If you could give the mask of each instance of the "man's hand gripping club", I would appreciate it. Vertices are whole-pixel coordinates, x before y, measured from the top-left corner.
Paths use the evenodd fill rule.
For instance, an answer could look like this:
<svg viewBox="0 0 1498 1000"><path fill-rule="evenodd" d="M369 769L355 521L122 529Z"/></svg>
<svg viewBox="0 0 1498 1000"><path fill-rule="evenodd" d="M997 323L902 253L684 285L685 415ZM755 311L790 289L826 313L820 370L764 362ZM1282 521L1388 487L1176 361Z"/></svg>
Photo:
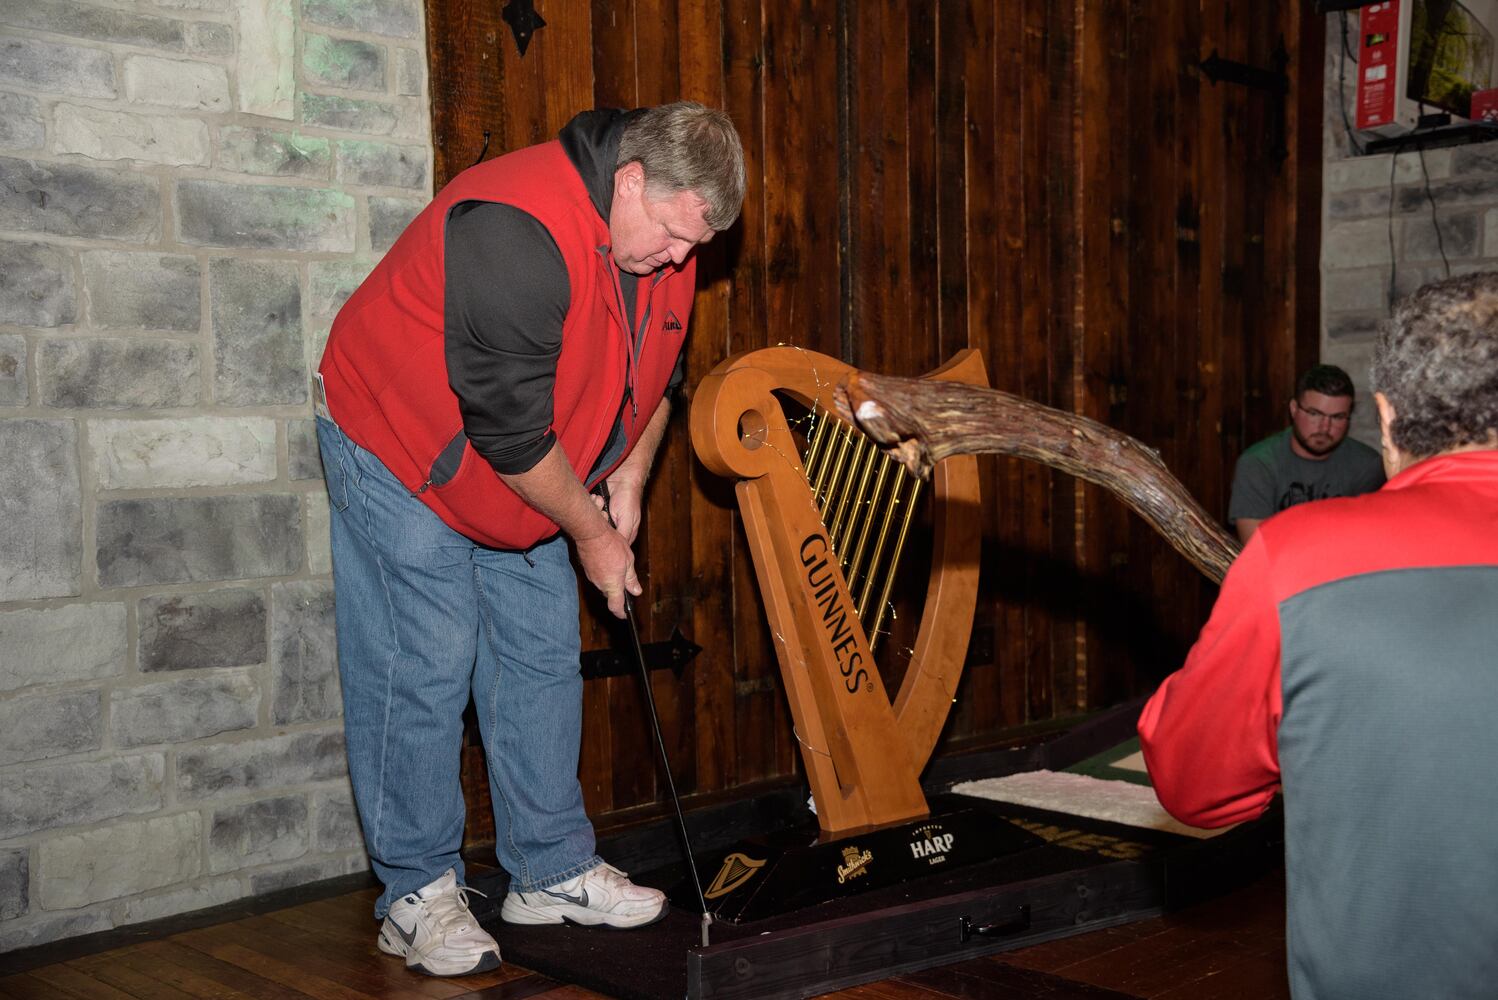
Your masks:
<svg viewBox="0 0 1498 1000"><path fill-rule="evenodd" d="M638 488L611 490L611 483L606 479L598 484L594 496L610 528L610 534L624 543L625 550L629 555L628 565L622 580L622 586L611 578L612 589L594 579L590 571L589 578L605 595L611 613L620 618L626 617L632 597L643 593L635 571L632 544L637 534L641 516L640 506L641 492ZM582 559L580 544L579 554Z"/></svg>
<svg viewBox="0 0 1498 1000"><path fill-rule="evenodd" d="M632 541L639 524L641 488L630 489L617 474L612 478L615 489L614 511L622 527L617 529L607 514L601 514L602 500L597 496L590 497L569 466L560 448L553 448L536 466L524 473L502 476L503 480L530 505L550 517L573 540L584 575L606 598L610 613L624 619L626 594L638 595L643 591L636 575Z"/></svg>

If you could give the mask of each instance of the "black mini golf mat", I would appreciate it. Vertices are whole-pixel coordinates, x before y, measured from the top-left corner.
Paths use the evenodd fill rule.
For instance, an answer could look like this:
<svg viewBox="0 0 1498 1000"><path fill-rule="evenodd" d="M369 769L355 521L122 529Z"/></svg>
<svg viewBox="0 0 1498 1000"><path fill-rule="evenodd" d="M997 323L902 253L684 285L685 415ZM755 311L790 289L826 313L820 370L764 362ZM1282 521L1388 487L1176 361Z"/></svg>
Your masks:
<svg viewBox="0 0 1498 1000"><path fill-rule="evenodd" d="M1223 892L1267 870L1280 857L1278 820L1263 819L1210 842L1005 803L980 802L997 831L1019 829L1030 835L1014 854L748 923L714 923L708 948L701 947L701 921L694 904L677 903L665 919L649 927L625 931L570 926L526 927L504 924L497 915L508 878L501 872L470 870L468 881L491 897L473 900L475 912L499 941L505 959L552 977L621 998L800 997L1144 918ZM664 822L634 832L628 842L600 844L602 856L618 861L638 883L669 889L685 876L681 864L629 867L630 859L660 858L674 852L673 828ZM815 818L802 807L799 817L782 795L770 810L760 809L761 820L816 837ZM721 843L733 843L754 832L741 816L715 831ZM705 850L711 833L693 833L694 849ZM935 796L933 809L952 808L954 796Z"/></svg>

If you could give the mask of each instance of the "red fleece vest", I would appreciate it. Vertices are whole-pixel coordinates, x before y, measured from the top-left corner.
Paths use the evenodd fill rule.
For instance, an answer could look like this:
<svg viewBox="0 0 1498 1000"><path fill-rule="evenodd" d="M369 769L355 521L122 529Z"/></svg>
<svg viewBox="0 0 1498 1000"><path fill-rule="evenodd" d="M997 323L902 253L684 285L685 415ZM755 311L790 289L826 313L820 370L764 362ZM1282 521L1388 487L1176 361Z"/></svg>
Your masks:
<svg viewBox="0 0 1498 1000"><path fill-rule="evenodd" d="M504 549L524 549L557 533L557 526L510 491L487 461L466 445L456 474L443 485L430 485L432 464L463 428L457 398L449 386L444 351L444 228L450 208L464 201L498 202L521 208L539 220L559 246L569 276L570 295L554 389L552 430L579 479L592 469L609 437L629 376L629 335L606 225L560 143L554 141L504 155L459 173L416 218L337 314L320 367L331 415L351 440L376 455L398 479L455 530L481 544ZM624 406L627 456L660 401L684 339L694 293L695 258L690 257L680 268L669 266L639 281L635 313L641 340L633 377L638 410ZM495 280L525 280L525 275L495 275Z"/></svg>

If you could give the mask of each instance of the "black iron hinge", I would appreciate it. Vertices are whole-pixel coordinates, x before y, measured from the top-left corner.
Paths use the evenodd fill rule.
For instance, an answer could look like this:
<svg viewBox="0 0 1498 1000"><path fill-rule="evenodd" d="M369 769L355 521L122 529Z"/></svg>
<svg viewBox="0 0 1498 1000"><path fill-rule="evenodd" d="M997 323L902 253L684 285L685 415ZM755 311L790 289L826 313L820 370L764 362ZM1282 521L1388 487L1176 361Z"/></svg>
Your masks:
<svg viewBox="0 0 1498 1000"><path fill-rule="evenodd" d="M1282 38L1273 53L1274 69L1265 69L1240 62L1221 58L1215 48L1200 64L1200 69L1214 86L1220 81L1265 91L1275 98L1270 105L1270 155L1276 163L1282 163L1288 156L1285 102L1288 98L1290 87L1288 72L1289 56Z"/></svg>
<svg viewBox="0 0 1498 1000"><path fill-rule="evenodd" d="M641 644L646 665L649 670L670 669L678 679L684 668L703 648L684 637L678 626L674 626L670 638L665 641ZM626 646L622 651L609 648L585 651L581 655L581 671L583 679L628 675L637 670L633 655Z"/></svg>
<svg viewBox="0 0 1498 1000"><path fill-rule="evenodd" d="M501 10L501 18L509 24L520 54L523 57L535 32L547 24L535 10L533 0L509 0Z"/></svg>

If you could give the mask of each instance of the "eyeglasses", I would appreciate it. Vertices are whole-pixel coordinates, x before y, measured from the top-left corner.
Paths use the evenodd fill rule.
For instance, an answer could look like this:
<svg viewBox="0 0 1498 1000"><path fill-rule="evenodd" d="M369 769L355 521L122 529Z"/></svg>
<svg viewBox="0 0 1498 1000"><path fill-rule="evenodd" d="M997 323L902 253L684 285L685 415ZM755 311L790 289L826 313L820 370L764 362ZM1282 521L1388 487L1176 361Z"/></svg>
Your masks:
<svg viewBox="0 0 1498 1000"><path fill-rule="evenodd" d="M1298 411L1315 421L1324 419L1334 424L1346 424L1350 418L1350 412L1326 413L1314 408L1302 406L1297 402L1296 407Z"/></svg>

